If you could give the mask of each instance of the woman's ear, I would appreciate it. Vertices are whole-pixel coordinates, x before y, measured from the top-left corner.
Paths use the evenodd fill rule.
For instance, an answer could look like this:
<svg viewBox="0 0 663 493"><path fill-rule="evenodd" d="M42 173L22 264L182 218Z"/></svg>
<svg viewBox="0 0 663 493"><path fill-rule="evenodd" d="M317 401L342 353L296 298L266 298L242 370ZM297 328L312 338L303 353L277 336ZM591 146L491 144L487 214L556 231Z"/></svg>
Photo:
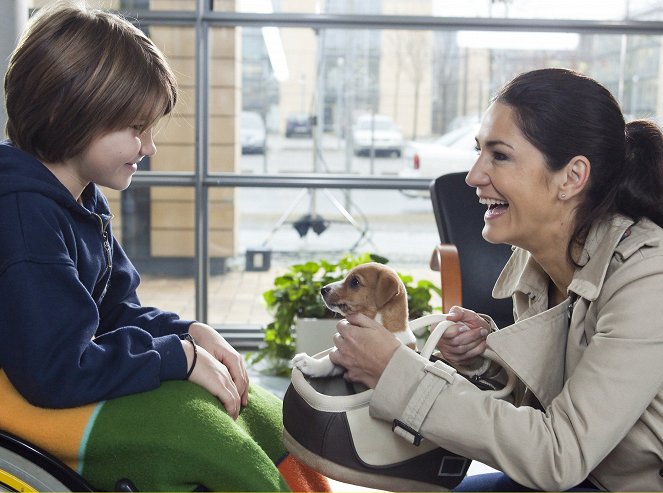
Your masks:
<svg viewBox="0 0 663 493"><path fill-rule="evenodd" d="M591 170L591 162L584 156L580 155L572 158L562 171L562 182L559 188L558 198L561 200L567 200L581 194L589 182L589 178Z"/></svg>

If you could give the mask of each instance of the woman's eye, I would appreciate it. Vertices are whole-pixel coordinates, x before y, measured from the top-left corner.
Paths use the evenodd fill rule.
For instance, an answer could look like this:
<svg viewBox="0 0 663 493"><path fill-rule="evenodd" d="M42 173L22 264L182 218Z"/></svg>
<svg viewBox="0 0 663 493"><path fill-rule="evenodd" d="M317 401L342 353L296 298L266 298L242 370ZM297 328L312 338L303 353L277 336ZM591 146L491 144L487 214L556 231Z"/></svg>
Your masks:
<svg viewBox="0 0 663 493"><path fill-rule="evenodd" d="M474 151L478 154L482 153L481 152L481 149L478 144L474 146Z"/></svg>
<svg viewBox="0 0 663 493"><path fill-rule="evenodd" d="M499 161L503 161L508 159L508 157L504 154L497 152L495 152L494 155L495 160Z"/></svg>

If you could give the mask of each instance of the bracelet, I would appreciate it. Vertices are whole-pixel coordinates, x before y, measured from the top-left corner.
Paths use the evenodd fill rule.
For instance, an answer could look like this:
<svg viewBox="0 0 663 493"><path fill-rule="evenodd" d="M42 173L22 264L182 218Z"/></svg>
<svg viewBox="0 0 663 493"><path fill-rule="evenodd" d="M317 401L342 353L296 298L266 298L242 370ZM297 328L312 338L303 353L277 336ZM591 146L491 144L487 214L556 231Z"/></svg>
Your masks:
<svg viewBox="0 0 663 493"><path fill-rule="evenodd" d="M193 356L193 360L191 365L186 375L186 380L188 380L192 373L195 367L197 360L197 347L194 337L187 333L180 336L180 339L188 341L192 344L194 353Z"/></svg>

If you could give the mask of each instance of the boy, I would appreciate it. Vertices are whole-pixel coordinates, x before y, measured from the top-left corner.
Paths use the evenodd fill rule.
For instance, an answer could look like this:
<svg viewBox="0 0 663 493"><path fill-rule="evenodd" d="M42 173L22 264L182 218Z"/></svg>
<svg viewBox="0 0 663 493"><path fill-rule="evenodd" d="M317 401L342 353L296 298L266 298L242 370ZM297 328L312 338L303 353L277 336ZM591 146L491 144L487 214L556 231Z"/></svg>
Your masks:
<svg viewBox="0 0 663 493"><path fill-rule="evenodd" d="M40 445L79 469L97 488L114 489L113 475L128 476L142 490L179 489L201 485L212 490L275 490L289 487L273 465L286 455L281 442L280 402L270 394L252 387L249 406L249 381L242 357L209 325L181 319L174 313L141 306L136 293L140 278L112 233L110 209L97 184L121 191L127 188L143 157L156 153L151 131L158 120L171 112L177 100L177 82L163 55L147 36L127 21L113 14L60 2L35 14L12 56L5 79L8 142L0 144L0 298L4 307L0 312L0 394L7 398L0 426L32 441L44 440L43 430L64 427L63 433L77 445L66 449L67 440L47 440ZM40 414L40 430L18 418L29 415L38 408L52 408L50 413ZM142 454L141 465L124 458ZM299 468L295 460L288 458L289 467ZM103 429L112 430L106 440ZM314 488L326 488L324 480ZM155 405L163 412L154 415Z"/></svg>

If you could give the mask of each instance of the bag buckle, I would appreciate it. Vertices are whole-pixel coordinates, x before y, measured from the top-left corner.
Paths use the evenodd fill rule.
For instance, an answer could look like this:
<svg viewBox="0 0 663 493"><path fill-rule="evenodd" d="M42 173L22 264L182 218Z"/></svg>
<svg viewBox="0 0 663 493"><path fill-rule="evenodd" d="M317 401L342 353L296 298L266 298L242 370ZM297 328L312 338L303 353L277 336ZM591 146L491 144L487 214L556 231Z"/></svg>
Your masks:
<svg viewBox="0 0 663 493"><path fill-rule="evenodd" d="M419 446L424 437L420 433L398 419L394 419L392 423L392 432L393 432L409 441L411 441L414 446Z"/></svg>

